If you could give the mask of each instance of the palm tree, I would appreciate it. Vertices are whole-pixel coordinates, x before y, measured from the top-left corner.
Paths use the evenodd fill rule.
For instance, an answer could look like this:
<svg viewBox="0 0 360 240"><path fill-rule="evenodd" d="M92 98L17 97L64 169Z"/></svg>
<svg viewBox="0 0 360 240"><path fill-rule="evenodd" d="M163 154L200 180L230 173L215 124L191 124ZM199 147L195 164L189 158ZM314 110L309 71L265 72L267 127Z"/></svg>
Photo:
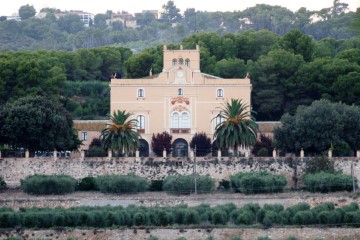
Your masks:
<svg viewBox="0 0 360 240"><path fill-rule="evenodd" d="M109 117L112 122L111 124L107 124L106 128L102 130L101 135L101 139L104 149L106 150L110 148L115 151L119 151L123 153L128 152L133 152L138 147L139 141L141 137L139 133L134 130L137 124L137 120L135 119L128 120L132 113L127 113L123 111L118 110L116 113L114 110L113 116Z"/></svg>
<svg viewBox="0 0 360 240"><path fill-rule="evenodd" d="M249 110L249 106L238 99L231 99L231 102L227 101L224 103L220 113L216 118L224 119L224 121L220 121L217 125L215 130L214 137L217 143L220 148L232 148L236 153L238 147L241 146L248 147L253 145L256 141L258 126L252 114L253 112Z"/></svg>

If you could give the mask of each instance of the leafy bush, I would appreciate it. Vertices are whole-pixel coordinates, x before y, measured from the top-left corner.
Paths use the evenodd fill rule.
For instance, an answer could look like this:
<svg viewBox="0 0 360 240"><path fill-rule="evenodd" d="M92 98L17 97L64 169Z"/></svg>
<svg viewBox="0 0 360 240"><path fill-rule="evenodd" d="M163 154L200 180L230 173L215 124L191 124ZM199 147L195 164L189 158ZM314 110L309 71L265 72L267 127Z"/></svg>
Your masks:
<svg viewBox="0 0 360 240"><path fill-rule="evenodd" d="M349 144L343 141L342 141L338 143L333 145L333 156L338 157L345 157L352 156L353 151L352 150L349 145Z"/></svg>
<svg viewBox="0 0 360 240"><path fill-rule="evenodd" d="M219 187L223 187L224 189L229 190L230 188L230 181L223 179L219 182Z"/></svg>
<svg viewBox="0 0 360 240"><path fill-rule="evenodd" d="M225 225L228 220L226 213L224 213L224 212L220 210L217 210L212 213L212 222L217 225L218 224Z"/></svg>
<svg viewBox="0 0 360 240"><path fill-rule="evenodd" d="M202 132L203 133L196 133L193 137L190 143L190 145L191 149L195 149L195 145L196 147L196 156L202 157L205 156L211 152L212 145L211 143L211 139L208 137L207 137L206 133Z"/></svg>
<svg viewBox="0 0 360 240"><path fill-rule="evenodd" d="M252 154L256 156L262 157L271 156L273 147L272 146L272 139L267 136L263 134L260 135L260 140L257 140L252 149Z"/></svg>
<svg viewBox="0 0 360 240"><path fill-rule="evenodd" d="M286 178L282 175L278 175L272 174L268 172L261 172L259 173L240 173L230 176L230 180L232 188L234 188L236 192L249 193L261 193L278 192L282 192L287 183Z"/></svg>
<svg viewBox="0 0 360 240"><path fill-rule="evenodd" d="M317 157L313 158L306 162L305 171L304 169L305 174L315 173L322 172L324 172L335 173L334 162L328 158L324 156L320 156L322 157Z"/></svg>
<svg viewBox="0 0 360 240"><path fill-rule="evenodd" d="M0 176L0 191L6 188L6 183L3 178L4 177Z"/></svg>
<svg viewBox="0 0 360 240"><path fill-rule="evenodd" d="M96 183L96 179L93 177L84 177L86 178L82 178L78 183L76 187L76 190L83 191L95 191L99 190Z"/></svg>
<svg viewBox="0 0 360 240"><path fill-rule="evenodd" d="M151 180L150 185L148 190L151 191L163 191L163 180Z"/></svg>
<svg viewBox="0 0 360 240"><path fill-rule="evenodd" d="M126 176L122 175L106 175L97 177L96 180L97 185L100 191L104 193L128 193L143 192L147 190L148 188L148 181L144 178L131 174Z"/></svg>
<svg viewBox="0 0 360 240"><path fill-rule="evenodd" d="M152 139L151 145L153 152L157 155L155 156L162 157L163 155L163 150L165 149L167 152L167 154L170 154L172 150L172 145L171 147L172 140L172 136L167 132L165 131L162 133L153 134Z"/></svg>
<svg viewBox="0 0 360 240"><path fill-rule="evenodd" d="M169 193L178 194L189 194L194 191L194 175L177 175L175 176L167 176L163 181L163 190ZM210 177L206 175L197 175L196 177L197 189L198 193L207 193L213 191L215 187L215 180Z"/></svg>
<svg viewBox="0 0 360 240"><path fill-rule="evenodd" d="M306 225L313 224L315 221L315 219L312 211L308 210L304 210L306 211L300 211L296 213L292 219L292 223L294 224L301 225Z"/></svg>
<svg viewBox="0 0 360 240"><path fill-rule="evenodd" d="M88 157L105 157L109 154L101 147L92 147L91 149L90 147L88 151L87 149L85 156Z"/></svg>
<svg viewBox="0 0 360 240"><path fill-rule="evenodd" d="M73 177L66 175L32 175L34 176L29 176L22 180L21 181L21 189L27 193L40 195L43 194L63 194L70 193L74 192L77 182Z"/></svg>
<svg viewBox="0 0 360 240"><path fill-rule="evenodd" d="M324 193L329 192L342 191L346 190L347 191L351 191L353 188L352 177L350 176L339 173L332 173L321 172L317 173L311 174L306 174L304 177L304 183L305 187L308 191L315 192L320 192Z"/></svg>

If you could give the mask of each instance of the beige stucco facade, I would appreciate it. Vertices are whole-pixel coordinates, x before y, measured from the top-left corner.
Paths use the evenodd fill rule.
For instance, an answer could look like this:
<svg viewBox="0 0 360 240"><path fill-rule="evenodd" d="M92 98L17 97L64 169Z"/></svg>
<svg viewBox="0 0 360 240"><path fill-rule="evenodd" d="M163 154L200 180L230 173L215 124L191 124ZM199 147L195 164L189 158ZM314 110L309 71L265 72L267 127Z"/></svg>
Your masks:
<svg viewBox="0 0 360 240"><path fill-rule="evenodd" d="M242 79L225 79L201 73L200 66L200 50L198 46L193 50L187 50L180 48L180 50L168 50L164 45L163 54L163 71L157 75L151 75L151 71L148 77L137 79L112 79L110 84L111 94L111 113L118 110L125 110L133 114L133 118L138 119L139 123L139 130L144 140L151 144L151 135L165 131L169 132L173 137L173 142L178 139L182 139L189 143L194 134L198 132L204 132L212 139L216 123L216 116L219 114L221 105L227 100L234 98L241 99L250 106L252 87L249 76Z"/></svg>

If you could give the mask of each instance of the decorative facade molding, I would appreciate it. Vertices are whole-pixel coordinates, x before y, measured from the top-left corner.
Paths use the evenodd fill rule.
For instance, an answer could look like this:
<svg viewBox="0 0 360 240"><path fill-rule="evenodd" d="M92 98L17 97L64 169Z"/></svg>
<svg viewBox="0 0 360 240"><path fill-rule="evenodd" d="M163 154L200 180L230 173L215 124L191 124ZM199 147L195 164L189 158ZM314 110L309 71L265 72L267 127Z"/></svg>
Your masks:
<svg viewBox="0 0 360 240"><path fill-rule="evenodd" d="M189 112L188 108L186 106L180 105L178 105L174 107L172 111L176 111L180 112L187 111Z"/></svg>
<svg viewBox="0 0 360 240"><path fill-rule="evenodd" d="M184 104L189 105L190 103L189 98L181 96L176 97L172 98L171 103L173 105L176 103L181 103L179 104L184 103L186 103Z"/></svg>

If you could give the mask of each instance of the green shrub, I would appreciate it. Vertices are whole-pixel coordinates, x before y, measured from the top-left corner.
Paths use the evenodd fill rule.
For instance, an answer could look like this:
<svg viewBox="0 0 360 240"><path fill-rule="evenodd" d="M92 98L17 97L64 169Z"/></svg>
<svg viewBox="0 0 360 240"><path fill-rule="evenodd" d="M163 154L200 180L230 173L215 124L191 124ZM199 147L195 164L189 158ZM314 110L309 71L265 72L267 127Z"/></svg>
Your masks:
<svg viewBox="0 0 360 240"><path fill-rule="evenodd" d="M177 175L175 176L168 176L164 179L163 184L163 190L169 193L178 194L189 194L194 191L194 176L192 175ZM213 191L215 187L215 180L210 177L206 175L198 175L196 176L197 188L197 192L200 193L207 193Z"/></svg>
<svg viewBox="0 0 360 240"><path fill-rule="evenodd" d="M227 190L231 189L230 188L230 181L223 179L219 182L219 187L221 187Z"/></svg>
<svg viewBox="0 0 360 240"><path fill-rule="evenodd" d="M346 190L347 191L351 191L353 188L352 177L350 176L339 173L332 173L321 172L317 173L311 174L306 174L304 177L304 183L305 187L308 191L315 192L320 192L324 193L329 192L342 191Z"/></svg>
<svg viewBox="0 0 360 240"><path fill-rule="evenodd" d="M96 183L96 179L93 177L84 177L86 178L82 178L78 183L76 187L76 190L83 191L95 191L99 190Z"/></svg>
<svg viewBox="0 0 360 240"><path fill-rule="evenodd" d="M148 182L145 178L141 177L132 174L130 175L108 175L100 176L96 178L96 183L100 191L104 193L130 193L143 192L147 190L148 188Z"/></svg>
<svg viewBox="0 0 360 240"><path fill-rule="evenodd" d="M336 224L341 223L342 216L341 215L338 211L321 211L317 216L318 223L323 224Z"/></svg>
<svg viewBox="0 0 360 240"><path fill-rule="evenodd" d="M267 236L261 236L263 237L258 237L257 240L271 240L271 238Z"/></svg>
<svg viewBox="0 0 360 240"><path fill-rule="evenodd" d="M287 240L297 240L299 239L294 236L290 236L285 239Z"/></svg>
<svg viewBox="0 0 360 240"><path fill-rule="evenodd" d="M224 212L220 210L217 210L212 213L212 220L213 224L216 224L225 225L227 222L228 221L226 213L224 213Z"/></svg>
<svg viewBox="0 0 360 240"><path fill-rule="evenodd" d="M0 191L6 188L6 183L3 178L4 177L0 176Z"/></svg>
<svg viewBox="0 0 360 240"><path fill-rule="evenodd" d="M21 188L24 192L37 195L46 194L64 194L74 192L76 185L77 181L73 177L66 175L32 175L34 176L29 176L22 180L21 181Z"/></svg>
<svg viewBox="0 0 360 240"><path fill-rule="evenodd" d="M306 162L306 165L304 170L305 174L312 174L320 172L326 172L333 173L335 172L334 163L333 161L326 157L324 156L320 156L322 157L316 157L311 159Z"/></svg>
<svg viewBox="0 0 360 240"><path fill-rule="evenodd" d="M150 185L148 190L151 191L163 191L163 180L151 180Z"/></svg>
<svg viewBox="0 0 360 240"><path fill-rule="evenodd" d="M185 220L184 222L189 225L194 224L199 224L200 220L198 213L194 210L192 209L188 209L185 214Z"/></svg>
<svg viewBox="0 0 360 240"><path fill-rule="evenodd" d="M278 192L282 192L287 183L286 178L282 175L278 175L272 174L268 172L261 172L259 173L240 173L230 176L230 180L232 188L236 191L249 194L252 193L265 193Z"/></svg>
<svg viewBox="0 0 360 240"><path fill-rule="evenodd" d="M90 148L90 149L86 151L86 155L84 156L89 157L105 157L109 154L101 147L94 147Z"/></svg>
<svg viewBox="0 0 360 240"><path fill-rule="evenodd" d="M336 157L347 157L352 156L353 152L349 145L345 142L343 141L333 145L333 156Z"/></svg>
<svg viewBox="0 0 360 240"><path fill-rule="evenodd" d="M310 209L310 205L307 203L299 203L297 204L287 208L287 211L290 213L291 217L295 215L297 212L309 210Z"/></svg>
<svg viewBox="0 0 360 240"><path fill-rule="evenodd" d="M343 211L345 212L349 212L358 210L359 208L358 204L356 202L352 202L354 203L351 203L342 207L341 209L345 210Z"/></svg>
<svg viewBox="0 0 360 240"><path fill-rule="evenodd" d="M262 222L265 225L263 226L269 227L275 224L279 224L281 223L281 219L278 213L279 212L271 211L266 211Z"/></svg>
<svg viewBox="0 0 360 240"><path fill-rule="evenodd" d="M296 213L292 219L292 223L298 225L308 225L313 224L315 223L315 219L312 211L308 210L304 210L306 211L300 211Z"/></svg>
<svg viewBox="0 0 360 240"><path fill-rule="evenodd" d="M135 214L133 217L133 224L136 226L146 225L146 218L145 214L141 211L140 211L136 213Z"/></svg>

